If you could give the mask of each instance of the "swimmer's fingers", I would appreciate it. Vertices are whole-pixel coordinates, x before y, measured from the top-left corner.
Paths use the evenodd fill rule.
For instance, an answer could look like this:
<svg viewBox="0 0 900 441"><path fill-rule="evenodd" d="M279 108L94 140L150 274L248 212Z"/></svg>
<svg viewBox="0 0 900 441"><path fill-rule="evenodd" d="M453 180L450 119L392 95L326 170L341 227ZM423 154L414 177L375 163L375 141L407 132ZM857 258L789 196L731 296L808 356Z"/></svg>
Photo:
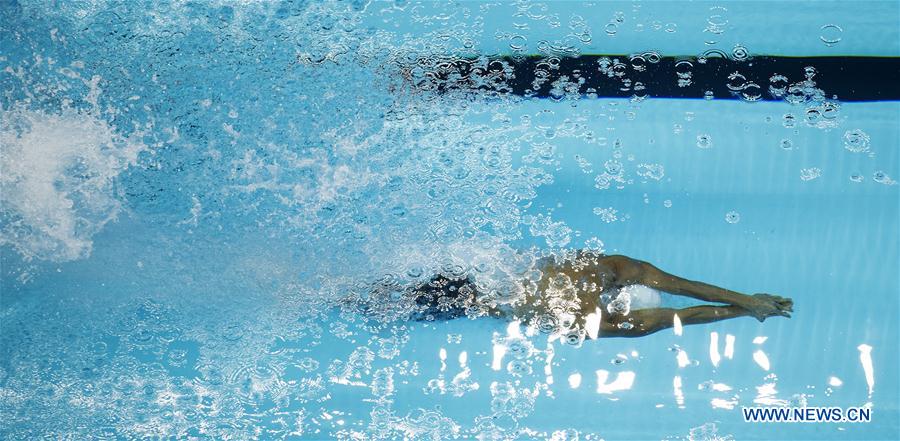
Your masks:
<svg viewBox="0 0 900 441"><path fill-rule="evenodd" d="M792 312L793 310L793 303L792 299L787 298L789 299L785 299L782 301L778 302L780 308L783 310Z"/></svg>
<svg viewBox="0 0 900 441"><path fill-rule="evenodd" d="M793 301L789 298L776 295L767 294L768 297L777 302L782 303L780 302Z"/></svg>
<svg viewBox="0 0 900 441"><path fill-rule="evenodd" d="M783 297L775 295L767 294L763 294L762 297L766 298L774 302L780 310L792 312L793 310L793 301L791 298Z"/></svg>
<svg viewBox="0 0 900 441"><path fill-rule="evenodd" d="M790 311L782 310L777 310L769 313L763 318L768 318L773 317L780 316L788 318L791 318L792 316ZM761 323L764 319L760 319Z"/></svg>
<svg viewBox="0 0 900 441"><path fill-rule="evenodd" d="M791 299L775 295L763 293L760 293L753 296L765 301L770 302L774 304L780 304L786 302L792 302Z"/></svg>
<svg viewBox="0 0 900 441"><path fill-rule="evenodd" d="M780 303L779 306L779 310L778 315L784 316L785 317L790 318L792 317L793 307L792 302L786 302L784 303Z"/></svg>

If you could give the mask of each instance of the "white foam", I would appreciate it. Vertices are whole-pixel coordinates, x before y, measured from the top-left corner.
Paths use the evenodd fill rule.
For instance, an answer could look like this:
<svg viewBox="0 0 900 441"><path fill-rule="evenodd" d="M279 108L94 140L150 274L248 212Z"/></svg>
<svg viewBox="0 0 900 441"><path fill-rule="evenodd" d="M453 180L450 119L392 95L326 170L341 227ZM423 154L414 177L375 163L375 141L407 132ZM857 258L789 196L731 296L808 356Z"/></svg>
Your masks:
<svg viewBox="0 0 900 441"><path fill-rule="evenodd" d="M27 260L69 261L89 256L92 246L92 237L108 222L115 219L122 206L114 191L114 179L136 160L138 153L145 148L143 144L122 138L105 122L91 115L68 109L56 114L14 109L2 113L0 121L0 210L4 221L0 230L0 246L10 245Z"/></svg>

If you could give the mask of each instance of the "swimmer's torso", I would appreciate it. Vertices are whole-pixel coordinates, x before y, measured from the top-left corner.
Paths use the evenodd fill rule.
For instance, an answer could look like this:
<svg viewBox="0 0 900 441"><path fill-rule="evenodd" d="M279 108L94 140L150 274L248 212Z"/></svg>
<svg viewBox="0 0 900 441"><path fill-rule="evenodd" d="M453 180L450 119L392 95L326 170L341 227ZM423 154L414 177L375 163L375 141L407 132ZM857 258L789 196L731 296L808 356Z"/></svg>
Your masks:
<svg viewBox="0 0 900 441"><path fill-rule="evenodd" d="M538 259L518 282L508 285L482 287L471 277L454 278L438 275L426 282L400 292L389 286L384 290L398 297L388 299L378 293L383 289L375 286L371 300L376 304L363 307L368 312L390 309L384 305L397 303L397 309L404 309L406 304L413 311L411 319L418 321L446 320L464 316L472 318L484 315L516 320L539 327L544 331L581 328L587 317L600 311L604 322L614 319L622 289L630 282L622 279L614 257L583 251L577 251L565 257L554 256ZM628 315L629 304L625 305L621 315Z"/></svg>
<svg viewBox="0 0 900 441"><path fill-rule="evenodd" d="M622 285L616 276L616 269L609 259L602 255L579 251L569 259L543 258L538 260L534 269L540 273L530 273L523 282L526 286L524 298L509 308L500 308L503 315L512 315L519 319L526 320L538 319L542 316L550 316L564 322L569 320L576 321L594 312L605 303L615 298Z"/></svg>

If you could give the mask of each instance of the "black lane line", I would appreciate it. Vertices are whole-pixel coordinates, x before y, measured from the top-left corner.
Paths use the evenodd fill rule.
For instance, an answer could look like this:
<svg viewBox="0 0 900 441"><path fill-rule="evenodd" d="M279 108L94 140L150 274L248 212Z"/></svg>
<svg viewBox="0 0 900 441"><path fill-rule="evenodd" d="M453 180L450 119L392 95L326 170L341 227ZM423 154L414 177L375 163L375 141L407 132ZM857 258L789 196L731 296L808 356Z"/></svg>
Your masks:
<svg viewBox="0 0 900 441"><path fill-rule="evenodd" d="M570 81L584 81L570 90L575 96L613 98L645 97L650 98L703 98L708 92L716 99L782 100L779 89L789 93L791 85L797 97L821 90L819 98L847 102L900 100L900 57L808 57L754 56L744 60L737 60L712 54L707 57L656 57L645 54L640 59L627 55L582 55L576 58L566 57L552 58L532 56L520 57L507 56L466 60L458 58L430 63L428 80L418 83L438 92L447 92L454 89L471 90L491 90L539 98L560 98L561 89L552 84L565 76ZM808 81L808 66L815 70Z"/></svg>

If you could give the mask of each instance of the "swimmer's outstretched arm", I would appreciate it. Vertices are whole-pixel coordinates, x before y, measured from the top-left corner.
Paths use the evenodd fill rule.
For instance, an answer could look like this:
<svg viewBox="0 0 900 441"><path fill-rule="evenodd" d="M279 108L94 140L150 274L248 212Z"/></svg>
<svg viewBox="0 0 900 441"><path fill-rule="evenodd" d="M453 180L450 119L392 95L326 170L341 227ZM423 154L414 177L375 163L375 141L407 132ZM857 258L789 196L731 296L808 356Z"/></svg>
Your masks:
<svg viewBox="0 0 900 441"><path fill-rule="evenodd" d="M692 281L665 272L647 262L620 255L607 256L605 260L612 264L619 282L624 285L633 284L640 284L673 294L682 295L709 302L730 304L740 306L751 297L744 294L701 282Z"/></svg>
<svg viewBox="0 0 900 441"><path fill-rule="evenodd" d="M665 272L647 262L620 255L616 255L603 258L615 270L618 281L623 285L632 284L640 284L673 294L686 296L704 301L739 306L761 321L766 317L773 315L779 315L790 317L793 303L791 299L763 294L758 294L751 296L709 284L685 279Z"/></svg>
<svg viewBox="0 0 900 441"><path fill-rule="evenodd" d="M632 310L629 315L616 323L610 323L602 328L599 337L639 337L651 334L674 326L676 314L683 325L704 324L744 316L751 316L750 312L738 306L728 305L730 306L699 306L681 309L659 308ZM626 322L633 324L630 329L622 329L616 324Z"/></svg>

